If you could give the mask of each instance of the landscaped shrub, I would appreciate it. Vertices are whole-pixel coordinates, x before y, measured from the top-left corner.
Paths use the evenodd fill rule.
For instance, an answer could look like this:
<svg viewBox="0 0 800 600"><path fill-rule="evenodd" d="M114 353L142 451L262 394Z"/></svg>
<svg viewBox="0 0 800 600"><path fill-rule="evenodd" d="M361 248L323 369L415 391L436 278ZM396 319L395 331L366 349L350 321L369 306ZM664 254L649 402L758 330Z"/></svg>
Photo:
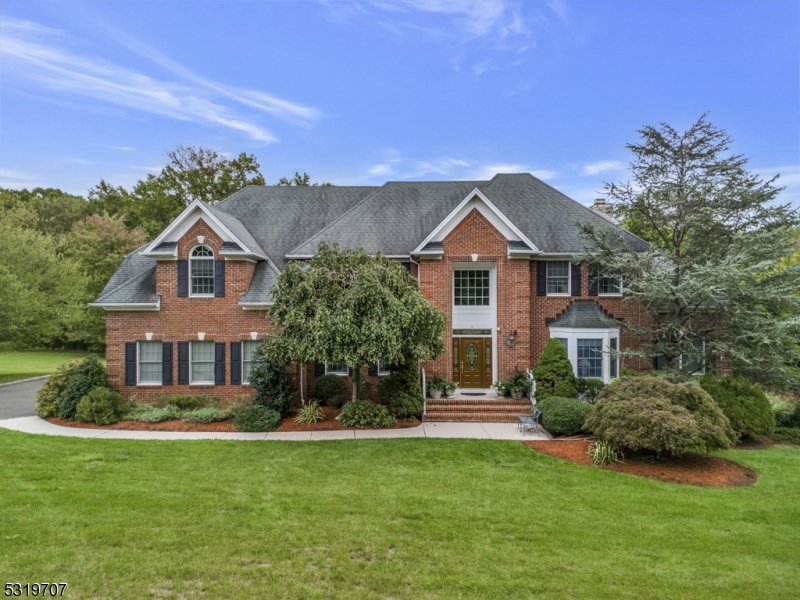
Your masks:
<svg viewBox="0 0 800 600"><path fill-rule="evenodd" d="M74 420L76 415L76 408L80 400L96 387L109 387L106 370L98 357L93 355L83 360L77 367L67 381L64 390L58 399L58 409L59 417L65 420Z"/></svg>
<svg viewBox="0 0 800 600"><path fill-rule="evenodd" d="M546 345L542 354L534 369L534 376L536 383L536 400L540 401L552 396L574 398L577 394L575 386L575 378L572 365L570 361L566 350L561 342L555 338L551 338Z"/></svg>
<svg viewBox="0 0 800 600"><path fill-rule="evenodd" d="M364 400L358 400L346 403L342 408L339 418L340 423L346 427L356 427L361 428L366 426L381 427L390 427L396 423L396 419L390 414L385 406Z"/></svg>
<svg viewBox="0 0 800 600"><path fill-rule="evenodd" d="M537 403L537 407L542 411L542 425L549 433L559 436L566 436L575 435L581 432L586 416L591 409L591 405L574 398L557 397L553 396L545 399Z"/></svg>
<svg viewBox="0 0 800 600"><path fill-rule="evenodd" d="M230 411L222 409L218 407L204 407L188 411L184 411L180 416L181 421L190 422L204 423L204 424L221 421L231 418L232 415Z"/></svg>
<svg viewBox="0 0 800 600"><path fill-rule="evenodd" d="M791 427L794 421L795 405L778 396L767 395L774 415L776 427Z"/></svg>
<svg viewBox="0 0 800 600"><path fill-rule="evenodd" d="M591 404L594 404L600 391L605 387L605 383L602 380L594 378L576 378L576 390L579 397L583 400Z"/></svg>
<svg viewBox="0 0 800 600"><path fill-rule="evenodd" d="M780 427L776 427L772 437L776 440L790 442L794 444L800 444L800 429L796 428Z"/></svg>
<svg viewBox="0 0 800 600"><path fill-rule="evenodd" d="M130 412L124 415L125 420L132 420L153 423L179 419L183 413L175 405L168 405L164 407L158 407L150 405L144 405L148 408L139 411L135 418L128 418L132 415Z"/></svg>
<svg viewBox="0 0 800 600"><path fill-rule="evenodd" d="M304 406L299 410L295 420L298 424L312 424L324 419L324 415L317 402L312 402Z"/></svg>
<svg viewBox="0 0 800 600"><path fill-rule="evenodd" d="M83 422L92 422L98 425L108 425L118 422L125 409L125 400L120 394L113 390L102 387L96 387L80 400L76 407L76 419Z"/></svg>
<svg viewBox="0 0 800 600"><path fill-rule="evenodd" d="M277 411L270 409L263 405L254 405L241 409L234 420L234 426L237 432L262 432L271 431L277 428L280 424L281 416Z"/></svg>
<svg viewBox="0 0 800 600"><path fill-rule="evenodd" d="M269 360L259 351L253 357L252 368L249 375L250 386L255 390L254 403L266 407L279 413L281 417L287 416L291 410L293 403L293 397L291 391L289 377L285 367Z"/></svg>
<svg viewBox="0 0 800 600"><path fill-rule="evenodd" d="M65 389L67 382L84 359L76 359L67 362L59 366L48 378L37 394L36 408L36 412L39 417L44 418L52 417L58 415L58 399Z"/></svg>
<svg viewBox="0 0 800 600"><path fill-rule="evenodd" d="M673 384L659 377L645 376L618 379L602 390L584 423L584 429L593 433L600 438L634 450L643 449L658 453L667 452L678 455L690 451L704 451L729 447L737 438L727 418L711 397L695 382Z"/></svg>
<svg viewBox="0 0 800 600"><path fill-rule="evenodd" d="M221 400L220 396L190 395L157 395L158 405L166 406L168 404L173 405L184 411L191 411L196 409L215 406L219 406Z"/></svg>
<svg viewBox="0 0 800 600"><path fill-rule="evenodd" d="M415 363L411 363L404 365L398 365L394 367L390 375L382 378L379 383L379 390L390 412L400 419L413 419L421 416L424 404L424 400L421 387L420 376Z"/></svg>
<svg viewBox="0 0 800 600"><path fill-rule="evenodd" d="M345 392L345 383L343 377L333 374L328 374L317 379L315 386L314 396L319 403L332 408L337 408L341 407L345 400L344 394Z"/></svg>
<svg viewBox="0 0 800 600"><path fill-rule="evenodd" d="M700 385L714 400L728 418L733 429L740 436L755 437L772 434L775 426L775 417L768 399L760 387L747 381L741 377L717 377L711 374L707 374L699 379Z"/></svg>

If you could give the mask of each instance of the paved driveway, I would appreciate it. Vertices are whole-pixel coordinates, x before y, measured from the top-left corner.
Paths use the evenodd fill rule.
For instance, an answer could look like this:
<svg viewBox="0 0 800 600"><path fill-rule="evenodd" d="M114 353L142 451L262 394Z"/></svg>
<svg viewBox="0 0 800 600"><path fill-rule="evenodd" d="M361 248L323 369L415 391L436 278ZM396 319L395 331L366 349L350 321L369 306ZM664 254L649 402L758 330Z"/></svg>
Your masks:
<svg viewBox="0 0 800 600"><path fill-rule="evenodd" d="M35 416L35 411L36 395L38 391L44 384L47 379L38 379L34 380L0 386L0 419L4 419L29 416Z"/></svg>

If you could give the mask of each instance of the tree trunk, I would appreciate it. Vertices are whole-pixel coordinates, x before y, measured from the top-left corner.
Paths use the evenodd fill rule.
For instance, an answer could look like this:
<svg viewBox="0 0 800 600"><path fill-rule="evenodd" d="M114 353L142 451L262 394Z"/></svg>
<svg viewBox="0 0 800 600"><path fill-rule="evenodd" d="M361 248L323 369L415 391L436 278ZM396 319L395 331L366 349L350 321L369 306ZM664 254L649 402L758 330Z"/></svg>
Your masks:
<svg viewBox="0 0 800 600"><path fill-rule="evenodd" d="M353 384L352 399L353 401L358 400L361 384L361 378L360 365L353 368Z"/></svg>

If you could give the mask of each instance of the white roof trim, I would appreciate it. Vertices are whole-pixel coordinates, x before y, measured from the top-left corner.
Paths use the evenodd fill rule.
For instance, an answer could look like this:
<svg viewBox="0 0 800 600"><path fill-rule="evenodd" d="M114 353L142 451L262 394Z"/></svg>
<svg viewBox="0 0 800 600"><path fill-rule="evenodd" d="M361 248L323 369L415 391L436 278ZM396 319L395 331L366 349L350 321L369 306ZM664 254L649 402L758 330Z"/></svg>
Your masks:
<svg viewBox="0 0 800 600"><path fill-rule="evenodd" d="M197 208L207 217L213 229L223 238L228 237L222 241L236 242L240 247L244 248L244 253L264 259L268 259L263 254L250 250L245 243L231 232L209 209L202 200L195 200L177 217L170 224L162 233L140 253L146 256L155 255L164 255L164 252L153 252L157 246L168 240L170 236Z"/></svg>
<svg viewBox="0 0 800 600"><path fill-rule="evenodd" d="M484 195L476 186L451 212L410 254L414 255L430 253L421 251L431 241L442 241L458 224L462 220L457 218L466 206L477 198L482 202L476 204L476 208L495 226L505 235L504 228L512 232L517 239L511 241L523 241L531 248L533 253L538 254L542 252ZM486 207L488 211L481 210L481 203ZM498 227L498 220L502 225Z"/></svg>
<svg viewBox="0 0 800 600"><path fill-rule="evenodd" d="M159 301L155 303L112 303L98 302L88 303L89 306L102 308L107 311L160 311L160 298Z"/></svg>
<svg viewBox="0 0 800 600"><path fill-rule="evenodd" d="M275 302L239 302L238 304L243 307L244 310L256 310L263 309L267 307L272 306Z"/></svg>

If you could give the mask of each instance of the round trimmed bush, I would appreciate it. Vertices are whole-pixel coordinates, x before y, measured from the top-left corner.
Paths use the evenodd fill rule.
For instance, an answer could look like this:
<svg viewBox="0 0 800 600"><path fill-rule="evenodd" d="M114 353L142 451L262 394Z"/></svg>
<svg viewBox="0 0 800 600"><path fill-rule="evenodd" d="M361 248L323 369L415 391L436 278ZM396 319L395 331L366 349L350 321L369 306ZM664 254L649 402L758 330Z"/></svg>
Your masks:
<svg viewBox="0 0 800 600"><path fill-rule="evenodd" d="M554 396L537 403L537 407L542 411L542 425L549 433L559 436L568 436L575 435L581 432L584 421L592 406L587 403L574 398L558 397Z"/></svg>
<svg viewBox="0 0 800 600"><path fill-rule="evenodd" d="M263 432L275 430L280 425L281 415L276 411L268 408L262 405L253 405L241 409L234 420L234 426L237 432Z"/></svg>
<svg viewBox="0 0 800 600"><path fill-rule="evenodd" d="M396 423L396 419L390 414L385 406L366 400L358 400L346 403L342 408L339 418L340 423L346 427L356 427L361 428L366 426L381 427L390 427Z"/></svg>
<svg viewBox="0 0 800 600"><path fill-rule="evenodd" d="M590 404L594 404L600 391L605 387L605 383L602 380L594 378L576 378L576 390L579 397Z"/></svg>
<svg viewBox="0 0 800 600"><path fill-rule="evenodd" d="M67 381L66 385L58 401L58 411L59 417L65 420L74 420L76 416L76 408L81 399L94 389L98 387L109 388L106 370L99 358L93 355L83 360L77 367Z"/></svg>
<svg viewBox="0 0 800 600"><path fill-rule="evenodd" d="M707 392L695 381L675 384L659 377L643 376L618 379L603 389L584 422L584 430L590 431L600 438L634 450L643 449L658 453L667 452L678 455L691 451L705 451L730 447L737 439L728 419Z"/></svg>
<svg viewBox="0 0 800 600"><path fill-rule="evenodd" d="M345 383L343 377L333 374L328 374L317 379L315 386L314 396L318 402L332 408L336 408L341 407L344 402Z"/></svg>
<svg viewBox="0 0 800 600"><path fill-rule="evenodd" d="M741 436L757 437L763 435L771 435L775 426L775 417L769 400L761 388L740 377L717 377L711 374L707 374L699 379L700 385L714 400L728 418L734 431Z"/></svg>
<svg viewBox="0 0 800 600"><path fill-rule="evenodd" d="M82 363L84 359L74 359L59 366L48 378L37 394L36 408L36 412L39 417L44 418L53 417L58 415L58 399L63 392L69 379L71 378L78 366Z"/></svg>
<svg viewBox="0 0 800 600"><path fill-rule="evenodd" d="M251 372L248 379L251 387L255 390L254 403L268 408L277 412L282 418L287 416L293 407L293 396L291 390L289 377L284 365L279 364L267 359L260 349L254 354Z"/></svg>
<svg viewBox="0 0 800 600"><path fill-rule="evenodd" d="M76 408L76 419L83 422L92 422L98 425L108 425L118 422L125 409L125 400L120 394L113 390L102 387L97 387L92 390L85 396L81 399Z"/></svg>
<svg viewBox="0 0 800 600"><path fill-rule="evenodd" d="M577 392L575 386L576 379L566 350L561 342L555 338L551 338L546 345L541 356L534 369L534 377L537 385L535 395L538 402L550 397L575 397Z"/></svg>

